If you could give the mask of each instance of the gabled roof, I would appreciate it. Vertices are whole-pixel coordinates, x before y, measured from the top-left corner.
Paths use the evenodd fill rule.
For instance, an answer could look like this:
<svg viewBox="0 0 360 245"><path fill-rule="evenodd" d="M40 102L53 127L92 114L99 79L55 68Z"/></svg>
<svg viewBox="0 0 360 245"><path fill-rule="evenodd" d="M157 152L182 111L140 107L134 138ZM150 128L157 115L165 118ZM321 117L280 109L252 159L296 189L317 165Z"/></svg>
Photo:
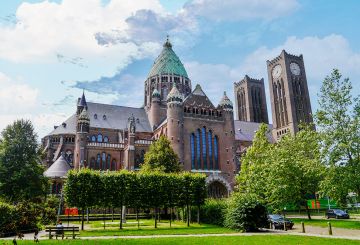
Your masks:
<svg viewBox="0 0 360 245"><path fill-rule="evenodd" d="M61 178L65 177L67 173L71 168L71 167L67 162L64 156L61 154L59 158L47 169L44 173L45 176L51 178Z"/></svg>
<svg viewBox="0 0 360 245"><path fill-rule="evenodd" d="M127 128L128 118L132 115L134 115L136 122L136 130L140 132L152 132L152 130L146 113L144 108L136 108L113 105L87 102L87 107L88 105L87 113L90 119L90 127L121 130ZM49 135L68 134L76 134L76 113L70 117L61 125L52 131Z"/></svg>
<svg viewBox="0 0 360 245"><path fill-rule="evenodd" d="M212 103L205 93L203 91L200 85L198 83L192 93L189 94L184 100L184 105L195 106L202 106L202 107L215 109L214 105Z"/></svg>
<svg viewBox="0 0 360 245"><path fill-rule="evenodd" d="M182 76L188 78L187 72L186 71L182 63L179 58L172 49L172 46L168 39L167 40L163 46L163 49L159 56L156 59L152 67L148 76L149 77L156 76L154 75L168 74L172 74Z"/></svg>
<svg viewBox="0 0 360 245"><path fill-rule="evenodd" d="M234 122L235 134L235 140L244 141L251 141L251 143L254 139L254 137L261 124L261 123L252 122L235 120ZM275 142L272 136L271 132L272 128L272 124L269 124L268 127L269 127L269 131L268 138L271 143Z"/></svg>

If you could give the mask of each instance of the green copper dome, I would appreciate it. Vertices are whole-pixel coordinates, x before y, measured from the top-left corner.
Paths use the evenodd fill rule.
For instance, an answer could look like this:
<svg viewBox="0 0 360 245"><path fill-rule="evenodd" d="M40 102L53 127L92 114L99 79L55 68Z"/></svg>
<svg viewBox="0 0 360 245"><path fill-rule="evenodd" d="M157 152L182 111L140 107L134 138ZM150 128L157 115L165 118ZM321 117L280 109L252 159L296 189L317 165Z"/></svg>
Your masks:
<svg viewBox="0 0 360 245"><path fill-rule="evenodd" d="M182 63L179 58L172 49L172 46L168 39L167 40L163 45L163 49L162 51L155 61L150 72L148 77L151 77L156 75L167 74L172 74L182 76L188 78L187 72L186 71Z"/></svg>

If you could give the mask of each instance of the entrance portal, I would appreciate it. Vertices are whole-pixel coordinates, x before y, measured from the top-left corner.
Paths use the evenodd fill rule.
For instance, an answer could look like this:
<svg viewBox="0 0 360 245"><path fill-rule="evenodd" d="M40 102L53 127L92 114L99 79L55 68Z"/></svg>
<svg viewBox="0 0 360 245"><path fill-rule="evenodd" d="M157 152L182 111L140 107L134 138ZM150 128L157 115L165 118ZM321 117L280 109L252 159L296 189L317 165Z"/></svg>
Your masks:
<svg viewBox="0 0 360 245"><path fill-rule="evenodd" d="M228 193L227 189L225 185L218 181L212 181L208 186L208 197L214 198L216 199L228 197Z"/></svg>

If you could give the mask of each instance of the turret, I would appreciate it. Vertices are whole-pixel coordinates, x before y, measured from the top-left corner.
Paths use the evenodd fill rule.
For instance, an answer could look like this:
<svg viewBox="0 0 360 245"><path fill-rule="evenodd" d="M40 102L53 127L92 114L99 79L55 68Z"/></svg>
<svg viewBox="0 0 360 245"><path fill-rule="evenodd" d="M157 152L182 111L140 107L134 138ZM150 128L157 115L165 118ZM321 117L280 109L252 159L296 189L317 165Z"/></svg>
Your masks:
<svg viewBox="0 0 360 245"><path fill-rule="evenodd" d="M161 96L158 90L155 88L153 91L151 98L151 103L149 113L149 119L151 127L154 129L158 126L161 121L161 107L160 109Z"/></svg>
<svg viewBox="0 0 360 245"><path fill-rule="evenodd" d="M183 131L184 127L183 108L183 96L174 84L174 85L167 97L167 136L171 143L172 148L178 156L181 163L183 163L184 159L184 146Z"/></svg>
<svg viewBox="0 0 360 245"><path fill-rule="evenodd" d="M87 139L90 127L90 118L87 112L87 109L86 100L83 109L77 119L77 124L75 140L75 146L74 163L74 167L75 169L79 169L86 166L86 151ZM84 100L85 98L83 94Z"/></svg>
<svg viewBox="0 0 360 245"><path fill-rule="evenodd" d="M88 109L86 100L84 92L84 90L82 96L78 101L77 108L77 113L75 114L79 115L80 115L80 113L84 110L82 109L87 109L87 107Z"/></svg>

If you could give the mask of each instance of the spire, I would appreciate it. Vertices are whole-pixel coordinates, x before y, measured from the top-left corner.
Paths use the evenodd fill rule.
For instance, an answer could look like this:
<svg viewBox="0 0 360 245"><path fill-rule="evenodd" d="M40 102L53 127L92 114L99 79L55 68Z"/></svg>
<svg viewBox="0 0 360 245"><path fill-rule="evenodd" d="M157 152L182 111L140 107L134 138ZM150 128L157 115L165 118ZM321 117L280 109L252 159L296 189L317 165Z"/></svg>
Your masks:
<svg viewBox="0 0 360 245"><path fill-rule="evenodd" d="M152 98L156 97L160 98L161 96L158 90L156 88L153 90L152 97Z"/></svg>
<svg viewBox="0 0 360 245"><path fill-rule="evenodd" d="M233 108L233 104L229 98L227 96L225 90L222 98L219 104L219 106L227 110L232 110Z"/></svg>
<svg viewBox="0 0 360 245"><path fill-rule="evenodd" d="M81 98L78 104L78 106L85 108L87 108L87 104L84 92L84 91L83 89L83 93Z"/></svg>
<svg viewBox="0 0 360 245"><path fill-rule="evenodd" d="M169 40L169 35L167 35L167 37L166 41L163 46L165 48L172 48L172 45L170 41Z"/></svg>

